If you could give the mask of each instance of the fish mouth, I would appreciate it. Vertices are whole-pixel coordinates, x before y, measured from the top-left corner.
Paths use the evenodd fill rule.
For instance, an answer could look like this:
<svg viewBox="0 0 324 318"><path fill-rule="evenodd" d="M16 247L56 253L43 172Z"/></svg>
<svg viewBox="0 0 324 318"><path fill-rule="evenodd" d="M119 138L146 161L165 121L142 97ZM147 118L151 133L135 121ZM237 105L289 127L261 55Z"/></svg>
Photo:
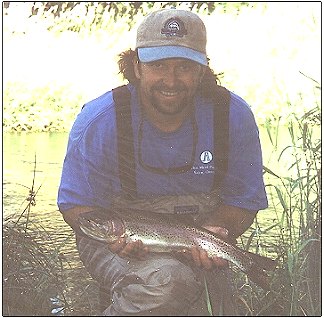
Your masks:
<svg viewBox="0 0 324 318"><path fill-rule="evenodd" d="M79 223L79 226L82 232L86 235L94 239L101 241L106 241L106 236L102 228L99 227L98 224L89 219L80 218L78 219Z"/></svg>
<svg viewBox="0 0 324 318"><path fill-rule="evenodd" d="M103 242L113 243L114 242L125 235L125 228L124 223L121 219L117 218L108 219L104 221L100 221L97 219L92 219L89 217L79 217L78 222L79 220L79 226L82 232L93 239Z"/></svg>

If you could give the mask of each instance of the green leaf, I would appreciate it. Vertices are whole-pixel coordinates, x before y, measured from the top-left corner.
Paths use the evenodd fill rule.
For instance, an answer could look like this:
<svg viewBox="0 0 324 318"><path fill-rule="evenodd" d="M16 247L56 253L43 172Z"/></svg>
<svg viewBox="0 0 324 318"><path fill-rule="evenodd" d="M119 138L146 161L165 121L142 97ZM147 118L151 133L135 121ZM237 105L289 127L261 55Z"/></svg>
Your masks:
<svg viewBox="0 0 324 318"><path fill-rule="evenodd" d="M213 313L212 306L209 294L208 286L207 283L205 275L204 277L204 281L206 296L207 309L210 316L213 316Z"/></svg>
<svg viewBox="0 0 324 318"><path fill-rule="evenodd" d="M280 179L282 178L279 176L271 170L268 168L264 166L263 165L263 170L268 173Z"/></svg>
<svg viewBox="0 0 324 318"><path fill-rule="evenodd" d="M296 255L298 255L309 243L314 242L320 242L320 240L318 239L311 239L313 238L306 240L308 241L302 242L304 243L300 246L299 247L296 252Z"/></svg>

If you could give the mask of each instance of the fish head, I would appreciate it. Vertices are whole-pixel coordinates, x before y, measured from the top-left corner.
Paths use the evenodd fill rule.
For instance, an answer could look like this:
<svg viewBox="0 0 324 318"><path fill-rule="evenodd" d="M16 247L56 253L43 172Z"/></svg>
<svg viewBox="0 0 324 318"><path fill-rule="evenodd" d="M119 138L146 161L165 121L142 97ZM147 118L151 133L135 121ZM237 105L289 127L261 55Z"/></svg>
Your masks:
<svg viewBox="0 0 324 318"><path fill-rule="evenodd" d="M84 213L80 215L78 219L80 228L83 233L89 237L98 241L109 243L113 243L121 237L124 236L124 225L122 220L115 216L104 215L102 214L98 215L98 213L94 212L87 212L89 213Z"/></svg>

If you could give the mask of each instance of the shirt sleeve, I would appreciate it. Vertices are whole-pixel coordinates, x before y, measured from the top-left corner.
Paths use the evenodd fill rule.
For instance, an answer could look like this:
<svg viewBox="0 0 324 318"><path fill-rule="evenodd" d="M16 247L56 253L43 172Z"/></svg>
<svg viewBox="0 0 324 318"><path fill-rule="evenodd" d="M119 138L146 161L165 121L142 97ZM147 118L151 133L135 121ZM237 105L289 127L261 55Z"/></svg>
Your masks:
<svg viewBox="0 0 324 318"><path fill-rule="evenodd" d="M59 188L57 201L60 211L64 211L77 206L95 206L105 208L109 208L112 196L120 190L120 185L117 172L115 154L116 145L114 116L111 98L107 98L103 101L94 103L85 107L78 116L71 130L66 154L63 165L61 180ZM100 109L101 105L105 105Z"/></svg>
<svg viewBox="0 0 324 318"><path fill-rule="evenodd" d="M258 129L252 112L249 106L241 99L232 93L232 98L230 112L230 129L229 136L230 140L229 153L228 172L224 180L221 195L224 204L238 207L250 210L256 211L267 208L268 204L265 189L263 178L263 172L262 155Z"/></svg>

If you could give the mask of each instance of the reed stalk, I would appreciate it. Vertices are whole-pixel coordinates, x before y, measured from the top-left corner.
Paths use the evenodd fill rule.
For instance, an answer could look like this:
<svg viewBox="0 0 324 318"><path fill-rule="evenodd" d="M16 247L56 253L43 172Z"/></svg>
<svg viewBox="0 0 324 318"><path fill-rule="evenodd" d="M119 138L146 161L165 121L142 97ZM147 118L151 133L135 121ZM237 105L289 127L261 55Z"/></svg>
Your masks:
<svg viewBox="0 0 324 318"><path fill-rule="evenodd" d="M35 190L36 157L35 155L34 169L32 185L28 190L28 195L25 201L25 208L18 215L13 214L5 218L3 226L3 316L49 316L55 308L57 314L64 309L66 301L65 299L64 284L62 273L62 260L58 249L50 251L45 248L41 241L48 240L49 235L43 227L35 221L31 215L32 207L36 205L36 195L40 188ZM53 308L53 302L60 305Z"/></svg>
<svg viewBox="0 0 324 318"><path fill-rule="evenodd" d="M239 281L238 288L241 294L239 301L243 315L280 316L321 316L321 228L322 224L321 213L321 151L320 128L320 105L316 106L301 117L292 114L288 124L285 128L278 124L266 127L269 139L273 147L273 154L277 156L278 166L282 167L285 163L289 163L285 175L268 167L264 167L266 186L270 203L268 214L273 214L273 222L265 224L261 215L257 217L249 236L242 240L242 244L248 249L254 248L256 252L270 251L271 256L278 259L279 265L272 277L272 289L269 293L261 291L249 281ZM289 140L284 141L289 144L282 149L277 145L284 128L288 132Z"/></svg>

